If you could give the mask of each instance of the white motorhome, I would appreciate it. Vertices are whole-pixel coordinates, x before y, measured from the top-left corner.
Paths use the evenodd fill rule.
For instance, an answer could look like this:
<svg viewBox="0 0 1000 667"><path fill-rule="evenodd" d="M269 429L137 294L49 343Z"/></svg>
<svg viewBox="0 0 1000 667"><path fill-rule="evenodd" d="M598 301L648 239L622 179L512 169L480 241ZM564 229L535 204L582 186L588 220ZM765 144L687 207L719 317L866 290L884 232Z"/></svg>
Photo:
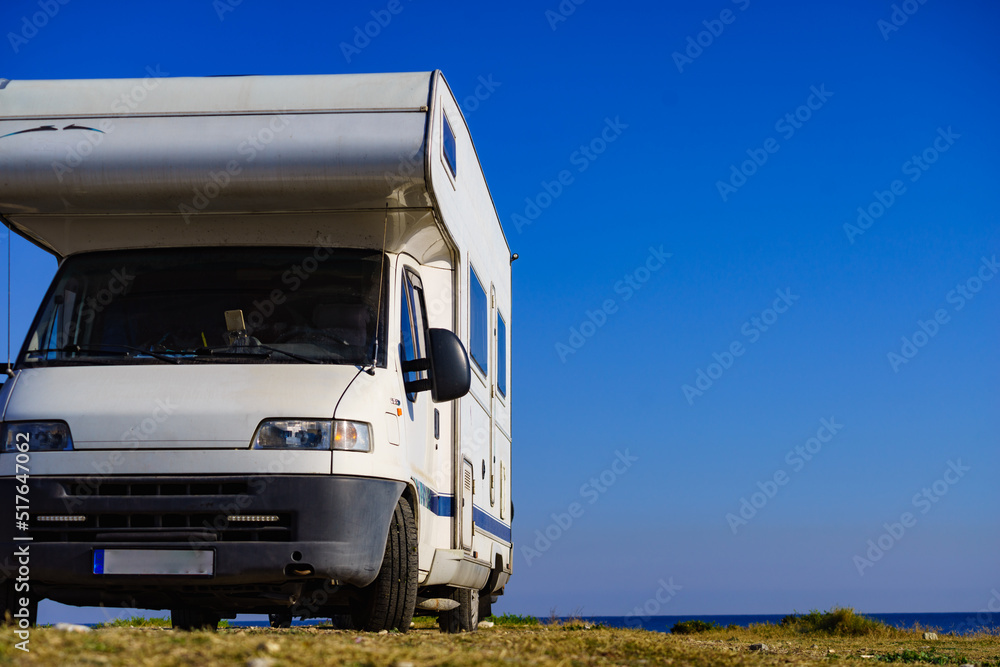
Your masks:
<svg viewBox="0 0 1000 667"><path fill-rule="evenodd" d="M32 624L41 598L73 605L170 609L175 628L212 627L238 613L269 613L272 625L287 626L294 617L333 617L367 630L408 629L413 614L437 615L444 631L473 630L511 574L511 255L460 107L440 72L396 74L37 81L0 80L0 216L5 226L57 257L59 269L0 392L0 497L9 517L0 522L6 622Z"/></svg>

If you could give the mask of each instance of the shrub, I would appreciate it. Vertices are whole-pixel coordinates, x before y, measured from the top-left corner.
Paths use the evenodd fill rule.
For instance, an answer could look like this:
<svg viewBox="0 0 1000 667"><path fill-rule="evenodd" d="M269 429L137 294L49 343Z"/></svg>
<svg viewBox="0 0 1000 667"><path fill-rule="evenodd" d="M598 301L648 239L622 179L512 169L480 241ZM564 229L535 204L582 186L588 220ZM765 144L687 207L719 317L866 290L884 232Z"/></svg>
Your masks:
<svg viewBox="0 0 1000 667"><path fill-rule="evenodd" d="M720 625L714 622L710 622L695 619L676 623L671 629L671 634L693 634L724 629Z"/></svg>
<svg viewBox="0 0 1000 667"><path fill-rule="evenodd" d="M779 622L781 626L803 634L820 633L843 636L881 636L898 634L900 631L884 623L856 613L852 608L840 608L836 607L827 612L812 611L807 614L794 614L786 616Z"/></svg>

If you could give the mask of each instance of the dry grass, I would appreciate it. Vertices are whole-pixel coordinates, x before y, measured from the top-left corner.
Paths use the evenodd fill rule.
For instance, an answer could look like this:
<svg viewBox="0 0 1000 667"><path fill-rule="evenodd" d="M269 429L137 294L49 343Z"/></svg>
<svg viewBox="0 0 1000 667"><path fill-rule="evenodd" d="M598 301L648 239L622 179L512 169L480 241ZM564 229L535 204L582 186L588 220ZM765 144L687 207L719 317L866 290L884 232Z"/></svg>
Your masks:
<svg viewBox="0 0 1000 667"><path fill-rule="evenodd" d="M697 635L677 636L639 630L602 628L569 623L560 626L496 627L472 634L445 635L432 628L418 627L405 634L373 634L309 627L275 630L264 628L234 628L211 632L183 633L161 628L101 628L88 633L70 633L46 627L31 630L30 654L15 649L16 635L9 629L0 630L0 664L134 666L170 665L187 666L247 665L256 658L273 667L310 665L524 665L834 665L846 661L860 666L896 656L917 664L961 664L966 661L979 665L1000 666L1000 637L988 635L955 638L943 635L939 641L923 640L919 633L904 633L895 637L854 637L803 635L775 626L720 630ZM750 651L750 644L767 643L767 651ZM923 656L930 661L914 661Z"/></svg>

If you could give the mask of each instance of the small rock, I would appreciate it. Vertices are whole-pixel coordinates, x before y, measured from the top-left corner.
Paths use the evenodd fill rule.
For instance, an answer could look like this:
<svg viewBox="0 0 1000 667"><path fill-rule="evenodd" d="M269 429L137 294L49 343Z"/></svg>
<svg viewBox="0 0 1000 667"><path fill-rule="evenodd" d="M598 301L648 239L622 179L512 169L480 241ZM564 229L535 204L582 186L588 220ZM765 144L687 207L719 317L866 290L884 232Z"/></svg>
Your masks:
<svg viewBox="0 0 1000 667"><path fill-rule="evenodd" d="M833 654L837 652L833 649L828 649L828 654Z"/></svg>
<svg viewBox="0 0 1000 667"><path fill-rule="evenodd" d="M256 651L260 652L267 653L278 653L282 647L278 643L270 640L258 644Z"/></svg>
<svg viewBox="0 0 1000 667"><path fill-rule="evenodd" d="M762 643L756 643L749 646L750 651L761 652L765 652L769 649L767 645Z"/></svg>
<svg viewBox="0 0 1000 667"><path fill-rule="evenodd" d="M414 667L414 663L407 661L399 661L392 663L392 667Z"/></svg>
<svg viewBox="0 0 1000 667"><path fill-rule="evenodd" d="M274 665L274 661L272 659L264 657L263 658L257 657L259 658L252 658L246 663L246 667L271 667Z"/></svg>
<svg viewBox="0 0 1000 667"><path fill-rule="evenodd" d="M361 638L360 636L355 638L354 643L359 644L363 642L364 641L362 637Z"/></svg>
<svg viewBox="0 0 1000 667"><path fill-rule="evenodd" d="M482 621L478 623L478 628L482 629L486 629L494 627L494 622L486 621Z"/></svg>
<svg viewBox="0 0 1000 667"><path fill-rule="evenodd" d="M922 636L923 639L928 640L937 640L938 638L937 634L933 632L924 632Z"/></svg>
<svg viewBox="0 0 1000 667"><path fill-rule="evenodd" d="M68 632L86 633L93 631L90 627L82 625L67 623L56 623L55 629Z"/></svg>
<svg viewBox="0 0 1000 667"><path fill-rule="evenodd" d="M379 635L386 635L388 634L388 630L384 629L378 632Z"/></svg>
<svg viewBox="0 0 1000 667"><path fill-rule="evenodd" d="M814 649L820 648L817 646L819 645L814 644L809 648Z"/></svg>

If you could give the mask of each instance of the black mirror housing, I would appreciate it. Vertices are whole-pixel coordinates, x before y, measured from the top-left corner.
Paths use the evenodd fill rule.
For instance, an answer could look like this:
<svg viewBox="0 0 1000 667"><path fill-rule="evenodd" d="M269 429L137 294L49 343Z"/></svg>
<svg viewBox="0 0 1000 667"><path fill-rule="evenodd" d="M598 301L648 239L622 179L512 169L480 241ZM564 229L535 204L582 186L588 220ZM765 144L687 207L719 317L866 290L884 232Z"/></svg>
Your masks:
<svg viewBox="0 0 1000 667"><path fill-rule="evenodd" d="M428 355L430 362L430 374L432 400L436 403L444 402L460 398L469 392L471 385L471 367L467 352L458 336L450 330L432 327L429 331L429 344Z"/></svg>

